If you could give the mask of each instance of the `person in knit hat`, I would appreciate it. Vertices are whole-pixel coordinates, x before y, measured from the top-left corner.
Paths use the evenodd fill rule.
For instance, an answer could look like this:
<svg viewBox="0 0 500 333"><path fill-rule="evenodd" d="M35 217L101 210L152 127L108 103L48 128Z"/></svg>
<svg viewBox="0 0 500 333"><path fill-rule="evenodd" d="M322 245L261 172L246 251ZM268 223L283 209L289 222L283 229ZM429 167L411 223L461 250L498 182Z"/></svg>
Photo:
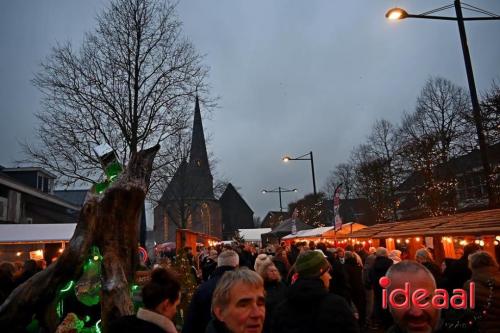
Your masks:
<svg viewBox="0 0 500 333"><path fill-rule="evenodd" d="M354 333L359 333L359 328L351 308L343 298L328 292L331 276L329 263L321 252L313 251L306 251L299 255L293 267L297 277L295 281L289 288L284 301L277 306L273 318L272 333L291 332L298 333L315 332L322 333L331 332L333 327L337 332Z"/></svg>
<svg viewBox="0 0 500 333"><path fill-rule="evenodd" d="M263 275L261 270L262 266L270 264L272 264L272 261L270 257L266 254L259 254L256 258L254 266L254 270L260 275L262 276Z"/></svg>

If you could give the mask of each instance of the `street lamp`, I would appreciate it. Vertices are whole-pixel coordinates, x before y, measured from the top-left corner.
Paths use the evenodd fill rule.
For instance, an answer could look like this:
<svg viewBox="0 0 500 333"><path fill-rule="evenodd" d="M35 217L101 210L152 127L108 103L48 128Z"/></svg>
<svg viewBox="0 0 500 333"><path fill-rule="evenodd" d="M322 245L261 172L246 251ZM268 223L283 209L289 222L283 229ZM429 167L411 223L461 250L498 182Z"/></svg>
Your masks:
<svg viewBox="0 0 500 333"><path fill-rule="evenodd" d="M282 201L282 193L293 192L297 192L299 191L295 188L296 189L287 189L280 187L276 188L278 189L269 190L263 189L262 192L263 194L270 193L279 193L280 211L281 212L283 212Z"/></svg>
<svg viewBox="0 0 500 333"><path fill-rule="evenodd" d="M313 153L311 150L310 152L298 157L294 158L291 157L287 155L282 158L282 161L286 163L287 162L295 160L310 160L311 164L312 175L313 187L314 194L316 197L317 193L316 188L315 173L314 166ZM308 158L305 156L309 155L309 157Z"/></svg>
<svg viewBox="0 0 500 333"><path fill-rule="evenodd" d="M490 187L491 170L488 158L487 145L485 138L480 111L480 107L476 89L471 60L467 42L464 21L493 20L500 20L500 16L473 6L466 4L462 7L460 0L455 0L453 5L451 4L417 15L407 13L404 9L396 7L389 10L385 16L391 20L398 20L408 18L414 18L431 19L456 21L458 25L465 64L472 106L473 115L477 133L480 152L484 174L490 209L498 205L497 199L491 186ZM429 15L440 11L452 8L455 7L456 17L439 16ZM479 13L489 15L485 17L470 17L464 18L462 12L462 8L468 10Z"/></svg>

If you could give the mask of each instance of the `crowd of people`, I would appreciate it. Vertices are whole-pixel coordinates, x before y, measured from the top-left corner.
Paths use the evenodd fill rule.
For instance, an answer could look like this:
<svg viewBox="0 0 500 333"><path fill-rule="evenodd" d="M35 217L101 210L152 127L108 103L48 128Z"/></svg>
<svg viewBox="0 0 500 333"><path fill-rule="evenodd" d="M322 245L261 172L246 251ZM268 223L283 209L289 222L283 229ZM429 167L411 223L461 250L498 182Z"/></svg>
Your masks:
<svg viewBox="0 0 500 333"><path fill-rule="evenodd" d="M108 332L227 333L272 333L333 332L448 333L473 332L500 333L500 275L499 266L495 258L475 244L466 245L459 260L446 260L439 266L433 259L432 249L424 248L417 250L413 258L409 258L407 252L398 250L388 251L385 247L366 248L361 245L333 248L324 243L300 242L288 246L284 244L259 248L250 244L230 245L202 248L194 255L188 252L188 258L192 266L191 273L199 282L181 326L175 324L177 309L181 299L182 289L179 275L169 268L159 267L152 271L150 280L142 289L142 306L134 316L123 317L112 323ZM446 290L450 296L458 289L469 291L474 281L475 309L437 308L431 305L420 307L411 299L406 307L400 305L406 301L394 299L397 304L390 303L385 307L382 299L396 289L403 289L408 283L410 295L416 289L426 290L430 299L439 290ZM11 263L0 263L0 305L15 287L43 268L43 262L26 261L22 269ZM391 282L387 285L381 283L385 279Z"/></svg>
<svg viewBox="0 0 500 333"><path fill-rule="evenodd" d="M45 260L38 260L36 261L31 259L24 262L24 263L20 261L12 262L5 261L0 263L0 305L5 301L10 294L17 286L21 284L27 280L32 276L38 272L46 268L47 265Z"/></svg>
<svg viewBox="0 0 500 333"><path fill-rule="evenodd" d="M418 250L411 259L407 252L398 250L388 251L385 247L367 248L361 245L333 248L324 243L300 242L289 246L284 245L261 248L248 244L202 248L196 256L190 256L194 274L200 281L185 317L182 333L211 332L262 332L269 333L292 332L455 332L500 332L500 270L495 258L475 244L466 245L458 260L446 259L441 266L434 261L432 249L424 248ZM384 286L380 283L382 277L388 277L392 282L386 289L387 294L397 288L404 288L405 282L409 282L412 289L424 288L432 296L438 288L445 290L452 296L455 289L462 288L468 290L471 281L476 283L476 300L475 309L465 309L461 311L454 309L419 308L412 305L404 309L392 306L384 307L382 302ZM223 297L217 296L219 287L223 289Z"/></svg>

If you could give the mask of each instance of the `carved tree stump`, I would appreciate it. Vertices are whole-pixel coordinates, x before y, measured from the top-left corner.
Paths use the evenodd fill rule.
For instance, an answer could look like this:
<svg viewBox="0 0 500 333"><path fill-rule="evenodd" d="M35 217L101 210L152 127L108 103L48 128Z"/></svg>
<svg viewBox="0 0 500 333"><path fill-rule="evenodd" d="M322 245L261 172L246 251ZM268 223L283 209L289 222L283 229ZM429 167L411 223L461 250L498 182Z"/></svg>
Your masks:
<svg viewBox="0 0 500 333"><path fill-rule="evenodd" d="M67 247L57 261L16 288L0 307L0 332L24 332L25 327L31 322L33 314L38 314L42 325L52 333L59 324L53 322L54 317L53 301L59 288L68 281L77 279L81 274L91 246L95 245L99 247L103 256L101 302L101 320L105 332L110 320L133 313L133 306L129 292L129 285L133 282L134 271L138 258L137 246L138 242L140 214L150 180L153 160L160 147L156 146L135 154L131 158L127 167L114 183L102 194L89 193L81 210L75 231Z"/></svg>

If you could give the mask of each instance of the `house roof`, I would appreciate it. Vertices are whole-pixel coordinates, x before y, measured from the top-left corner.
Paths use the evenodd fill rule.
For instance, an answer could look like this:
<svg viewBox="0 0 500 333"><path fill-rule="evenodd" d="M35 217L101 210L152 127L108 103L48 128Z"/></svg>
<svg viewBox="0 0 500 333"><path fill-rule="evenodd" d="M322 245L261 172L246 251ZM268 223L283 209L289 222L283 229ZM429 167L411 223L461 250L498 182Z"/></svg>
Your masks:
<svg viewBox="0 0 500 333"><path fill-rule="evenodd" d="M57 178L56 176L45 169L40 167L21 167L11 168L7 168L3 167L5 168L1 168L1 171L6 173L21 172L27 172L36 171L42 173L43 173L51 178L55 179Z"/></svg>
<svg viewBox="0 0 500 333"><path fill-rule="evenodd" d="M0 224L0 244L31 243L55 243L70 240L76 227L76 223L63 224L62 222L57 224Z"/></svg>
<svg viewBox="0 0 500 333"><path fill-rule="evenodd" d="M9 187L18 191L47 201L58 205L67 208L74 210L79 210L80 208L53 195L46 193L40 191L24 184L9 177L1 172L0 173L0 184Z"/></svg>
<svg viewBox="0 0 500 333"><path fill-rule="evenodd" d="M58 190L54 191L54 195L65 201L70 203L81 207L84 204L86 196L89 190L87 189L81 189L79 190Z"/></svg>
<svg viewBox="0 0 500 333"><path fill-rule="evenodd" d="M480 155L480 151L477 149L467 154L450 159L447 163L437 166L437 172L441 174L445 173L447 168L453 172L453 174L458 175L473 171L475 169L482 169L482 163ZM419 172L414 172L398 187L397 192L403 192L410 191L416 186L422 183L422 177ZM497 143L488 147L488 155L490 164L500 164L500 143Z"/></svg>

